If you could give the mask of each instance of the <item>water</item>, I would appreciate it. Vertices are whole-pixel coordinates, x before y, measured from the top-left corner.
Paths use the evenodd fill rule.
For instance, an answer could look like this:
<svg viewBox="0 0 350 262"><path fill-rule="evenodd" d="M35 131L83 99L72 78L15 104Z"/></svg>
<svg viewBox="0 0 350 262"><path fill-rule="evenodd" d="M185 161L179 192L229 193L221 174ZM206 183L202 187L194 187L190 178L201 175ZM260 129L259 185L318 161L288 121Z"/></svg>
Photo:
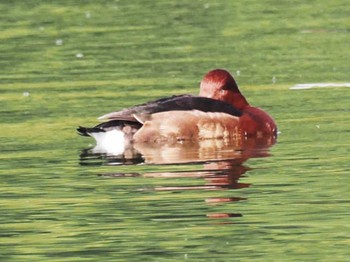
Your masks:
<svg viewBox="0 0 350 262"><path fill-rule="evenodd" d="M286 3L261 1L247 5L230 1L162 2L140 2L108 1L99 3L83 1L48 3L44 1L3 1L0 5L1 14L0 71L0 178L0 257L3 261L224 261L347 261L349 257L349 167L350 116L349 112L350 90L346 85L304 90L289 90L296 84L323 82L349 82L347 66L348 56L345 1L324 2L313 5L302 2L290 6ZM74 129L79 125L93 125L97 123L96 117L108 112L160 97L184 93L198 93L198 82L209 69L223 67L237 73L237 79L243 92L251 103L267 110L275 118L281 132L276 142L253 143L248 146L213 141L208 144L193 144L159 149L139 148L143 155L121 158L91 154L94 140L78 136Z"/></svg>

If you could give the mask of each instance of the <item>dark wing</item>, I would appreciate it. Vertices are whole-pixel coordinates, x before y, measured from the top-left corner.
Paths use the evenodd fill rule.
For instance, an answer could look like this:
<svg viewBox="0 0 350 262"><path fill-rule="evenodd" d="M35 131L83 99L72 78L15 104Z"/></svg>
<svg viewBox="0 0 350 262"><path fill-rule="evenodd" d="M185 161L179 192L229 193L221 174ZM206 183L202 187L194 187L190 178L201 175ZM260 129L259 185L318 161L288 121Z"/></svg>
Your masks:
<svg viewBox="0 0 350 262"><path fill-rule="evenodd" d="M117 111L106 114L98 118L98 119L102 120L106 119L113 120L111 119L122 120L126 120L135 121L134 114L148 113L157 112L168 111L164 109L164 102L165 104L174 100L175 100L187 97L192 97L189 95L177 95L179 96L175 96L163 98L153 101L148 102L138 105L124 109L120 111Z"/></svg>
<svg viewBox="0 0 350 262"><path fill-rule="evenodd" d="M182 111L197 110L205 112L217 112L226 113L235 116L241 116L242 112L231 105L225 102L209 98L197 96L185 95L178 96L174 96L153 101L143 104L139 105L119 111L114 112L104 115L98 119L121 120L126 120L135 121L134 115L150 114L167 111Z"/></svg>

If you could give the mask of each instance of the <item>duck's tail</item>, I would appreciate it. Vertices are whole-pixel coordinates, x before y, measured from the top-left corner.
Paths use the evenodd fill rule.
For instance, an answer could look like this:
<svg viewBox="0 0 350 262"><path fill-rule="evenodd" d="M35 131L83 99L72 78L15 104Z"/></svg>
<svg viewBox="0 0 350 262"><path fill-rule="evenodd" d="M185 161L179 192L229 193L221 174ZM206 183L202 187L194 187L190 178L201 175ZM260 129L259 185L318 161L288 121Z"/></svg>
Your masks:
<svg viewBox="0 0 350 262"><path fill-rule="evenodd" d="M76 129L78 133L78 134L84 136L91 136L91 133L97 133L104 132L106 131L102 129L97 127L89 128L80 126Z"/></svg>

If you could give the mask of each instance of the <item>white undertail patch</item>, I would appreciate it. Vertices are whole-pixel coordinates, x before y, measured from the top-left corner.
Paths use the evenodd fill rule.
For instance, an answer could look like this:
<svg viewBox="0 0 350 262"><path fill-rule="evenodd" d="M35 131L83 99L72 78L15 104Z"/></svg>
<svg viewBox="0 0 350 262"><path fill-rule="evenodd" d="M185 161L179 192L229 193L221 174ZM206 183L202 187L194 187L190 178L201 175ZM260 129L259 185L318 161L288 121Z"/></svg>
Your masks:
<svg viewBox="0 0 350 262"><path fill-rule="evenodd" d="M124 150L125 152L125 147L126 143L124 133L120 130L112 129L114 130L106 131L108 132L103 132L89 133L96 141L96 145L93 150L94 153L103 153L117 155L123 154Z"/></svg>

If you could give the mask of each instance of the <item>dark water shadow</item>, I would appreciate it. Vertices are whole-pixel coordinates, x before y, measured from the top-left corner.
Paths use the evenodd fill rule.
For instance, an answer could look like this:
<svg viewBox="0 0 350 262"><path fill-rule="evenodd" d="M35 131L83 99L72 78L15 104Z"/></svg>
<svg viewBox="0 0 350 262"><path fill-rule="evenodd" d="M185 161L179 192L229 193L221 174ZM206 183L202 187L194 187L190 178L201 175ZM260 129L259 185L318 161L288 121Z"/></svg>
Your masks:
<svg viewBox="0 0 350 262"><path fill-rule="evenodd" d="M175 185L168 186L161 183L146 190L176 192L188 190L206 191L211 190L236 190L249 187L251 184L247 183L243 183L239 181L244 174L251 169L245 163L248 159L266 157L270 156L269 150L276 142L276 137L261 137L263 138L246 139L239 141L209 140L194 142L188 142L172 144L156 145L141 144L137 145L120 155L115 155L108 153L94 152L92 148L83 150L80 156L80 165L109 165L113 166L120 165L134 165L139 164L148 165L150 170L153 165L178 165L185 166L194 164L202 168L192 171L183 171L176 169L176 171L171 171L137 173L133 172L126 173L120 172L111 172L98 175L102 177L114 178L137 177L164 179L166 185L166 180L172 178L195 178L199 180L198 185L184 185L183 180L179 186ZM246 198L234 196L228 198L225 192L226 197L216 197L203 199L207 205L217 205L247 200ZM223 219L235 217L242 217L244 214L232 212L206 213L207 218L218 219Z"/></svg>

